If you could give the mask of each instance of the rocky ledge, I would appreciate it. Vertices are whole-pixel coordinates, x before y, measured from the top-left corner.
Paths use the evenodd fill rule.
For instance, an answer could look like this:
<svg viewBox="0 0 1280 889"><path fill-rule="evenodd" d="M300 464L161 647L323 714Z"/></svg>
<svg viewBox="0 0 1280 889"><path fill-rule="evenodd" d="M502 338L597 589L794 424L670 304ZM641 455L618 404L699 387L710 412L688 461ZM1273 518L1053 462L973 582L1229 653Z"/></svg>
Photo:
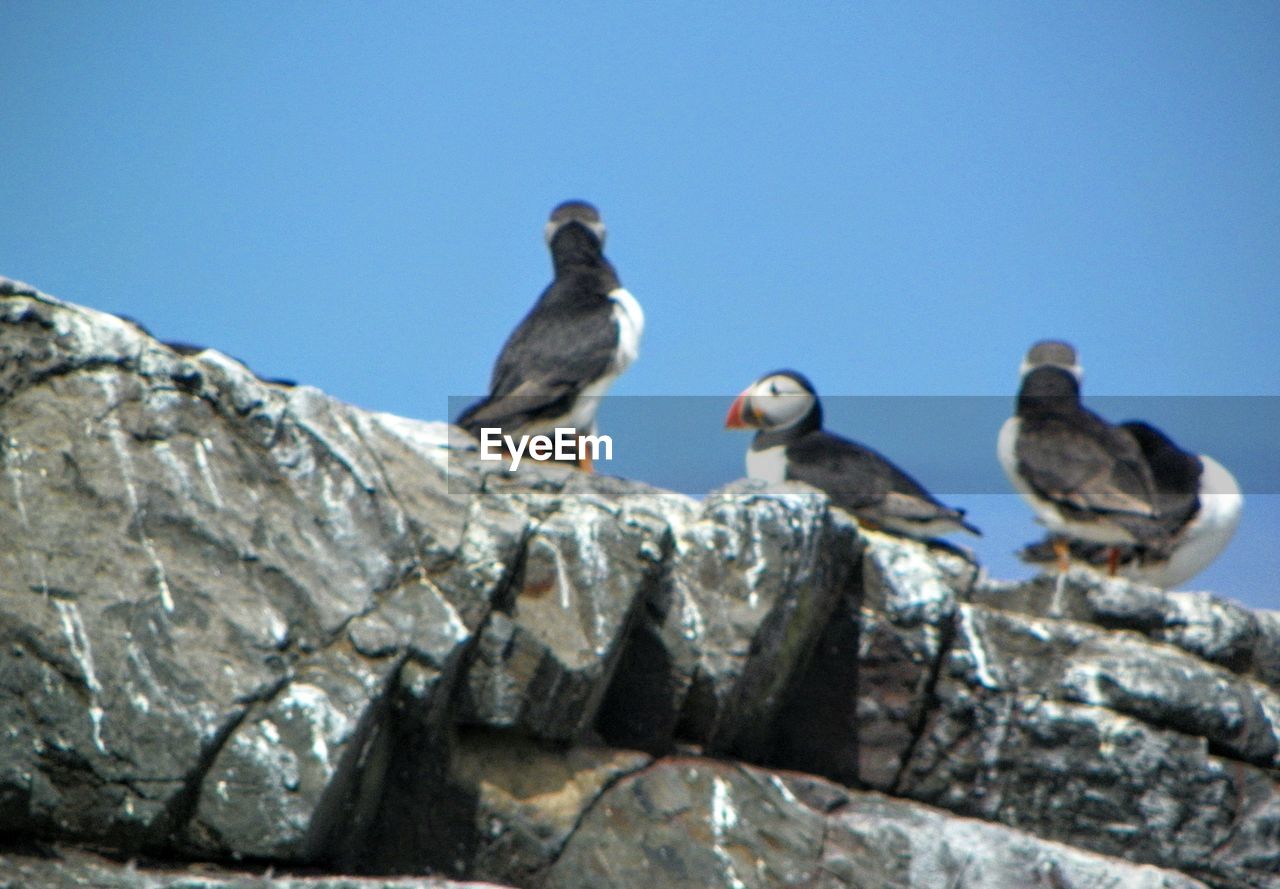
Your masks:
<svg viewBox="0 0 1280 889"><path fill-rule="evenodd" d="M734 484L700 501L630 482L555 468L489 474L446 426L361 411L311 388L269 384L219 352L165 347L134 324L6 283L0 295L0 886L446 887L466 879L519 887L1114 887L1275 887L1280 871L1280 618L1198 593L1170 593L1081 574L1017 584L993 582L960 554L862 531L811 489Z"/></svg>

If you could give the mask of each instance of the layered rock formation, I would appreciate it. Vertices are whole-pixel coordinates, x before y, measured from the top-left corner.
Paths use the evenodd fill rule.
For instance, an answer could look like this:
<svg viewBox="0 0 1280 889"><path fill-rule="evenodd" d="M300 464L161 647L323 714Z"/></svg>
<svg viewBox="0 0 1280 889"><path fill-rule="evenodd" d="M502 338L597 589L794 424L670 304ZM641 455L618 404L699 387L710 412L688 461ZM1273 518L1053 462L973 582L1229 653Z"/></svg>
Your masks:
<svg viewBox="0 0 1280 889"><path fill-rule="evenodd" d="M364 412L308 388L269 384L217 351L171 350L129 322L61 302L10 282L0 287L0 805L0 885L443 886L452 878L523 887L1170 887L1275 886L1280 867L1280 619L1201 594L1173 594L1085 575L1001 585L957 554L863 531L811 489L734 484L700 501L633 483L556 468L487 472L447 426Z"/></svg>

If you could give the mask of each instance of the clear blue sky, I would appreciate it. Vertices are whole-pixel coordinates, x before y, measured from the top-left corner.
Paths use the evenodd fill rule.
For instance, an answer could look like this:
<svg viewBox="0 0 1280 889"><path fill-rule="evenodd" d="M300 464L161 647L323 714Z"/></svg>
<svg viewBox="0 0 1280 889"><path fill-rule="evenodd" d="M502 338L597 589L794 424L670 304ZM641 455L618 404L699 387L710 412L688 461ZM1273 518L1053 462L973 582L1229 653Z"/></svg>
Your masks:
<svg viewBox="0 0 1280 889"><path fill-rule="evenodd" d="M647 426L632 421L656 403L618 399L602 413L602 431L615 433L614 472L701 493L740 475L747 438L718 428L729 399L761 373L787 365L806 372L833 404L832 428L884 450L988 530L977 550L997 576L1026 573L1008 554L1037 533L1026 510L1005 489L993 457L995 430L927 428L902 442L865 420L863 395L990 396L997 421L1013 396L1021 352L1042 336L1068 338L1082 350L1088 395L1272 396L1280 390L1280 7L1273 3L732 4L550 4L78 3L12 0L0 6L6 53L0 83L6 133L1 180L0 272L75 302L134 316L164 338L203 342L243 359L263 375L296 378L358 405L424 419L446 419L449 397L482 392L499 345L550 278L540 229L551 206L571 196L596 202L609 224L608 254L649 317L640 360L613 390L620 396L702 395ZM1218 456L1241 476L1250 498L1237 542L1195 583L1249 603L1280 608L1280 488L1274 476L1277 422L1251 427L1252 407L1221 423L1160 400L1149 415L1183 444ZM952 483L949 465L980 466L994 482ZM680 429L681 449L663 440Z"/></svg>

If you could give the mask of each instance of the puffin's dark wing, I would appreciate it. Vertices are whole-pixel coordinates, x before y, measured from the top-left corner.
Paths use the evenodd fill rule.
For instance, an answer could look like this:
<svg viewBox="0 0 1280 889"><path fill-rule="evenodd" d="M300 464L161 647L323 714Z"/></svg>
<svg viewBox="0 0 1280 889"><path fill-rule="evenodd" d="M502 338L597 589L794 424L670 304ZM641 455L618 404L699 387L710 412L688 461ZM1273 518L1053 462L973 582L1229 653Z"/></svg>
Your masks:
<svg viewBox="0 0 1280 889"><path fill-rule="evenodd" d="M834 504L857 514L860 518L906 533L908 528L924 530L934 522L953 523L977 535L982 532L963 520L964 512L943 505L909 475L874 450L830 433L815 430L787 446L787 477L811 484L826 492Z"/></svg>
<svg viewBox="0 0 1280 889"><path fill-rule="evenodd" d="M462 414L458 424L470 430L486 425L514 428L535 419L556 417L566 412L573 399L588 385L608 373L615 359L618 333L611 302L601 293L599 301L566 300L566 287L581 287L584 281L556 280L516 328L501 351L493 371L489 396Z"/></svg>
<svg viewBox="0 0 1280 889"><path fill-rule="evenodd" d="M927 520L955 514L935 500L921 485L887 459L872 449L824 431L815 431L790 444L787 449L787 477L811 484L826 492L837 505L853 510L875 506L885 506L904 518Z"/></svg>
<svg viewBox="0 0 1280 889"><path fill-rule="evenodd" d="M1198 494L1203 467L1201 460L1195 455L1182 450L1160 430L1142 421L1131 421L1119 425L1135 440L1152 472L1155 496L1154 502L1162 523L1169 534L1174 534L1197 514L1200 506Z"/></svg>
<svg viewBox="0 0 1280 889"><path fill-rule="evenodd" d="M982 533L979 528L964 519L965 510L947 506L941 503L912 480L903 474L912 485L918 489L919 493L905 493L896 489L889 492L885 500L875 509L881 521L887 521L892 528L898 521L922 526L939 521L951 522L978 536Z"/></svg>
<svg viewBox="0 0 1280 889"><path fill-rule="evenodd" d="M539 312L537 306L519 325L504 346L495 365L491 383L491 397L508 395L523 384L540 380L584 386L606 374L615 359L618 335L611 302L594 306L555 306L556 311Z"/></svg>
<svg viewBox="0 0 1280 889"><path fill-rule="evenodd" d="M974 533L980 533L976 528L963 521L964 511L946 506L927 494L923 497L890 491L879 508L885 515L909 521L922 523L943 519L952 520L962 525Z"/></svg>
<svg viewBox="0 0 1280 889"><path fill-rule="evenodd" d="M1068 420L1057 415L1023 418L1015 450L1019 473L1040 497L1067 508L1090 512L1125 513L1146 517L1153 515L1153 488L1150 472L1136 443L1126 431L1110 427L1101 419L1086 413L1081 417Z"/></svg>
<svg viewBox="0 0 1280 889"><path fill-rule="evenodd" d="M883 467L873 452L843 438L821 431L813 431L786 446L786 477L813 485L826 493L836 505L853 511L881 502L891 489L888 478L880 471Z"/></svg>
<svg viewBox="0 0 1280 889"><path fill-rule="evenodd" d="M567 383L550 380L539 379L525 382L505 396L486 398L468 408L458 418L457 425L475 434L483 427L493 427L514 430L531 421L545 417L550 418L563 416L570 411L579 387Z"/></svg>

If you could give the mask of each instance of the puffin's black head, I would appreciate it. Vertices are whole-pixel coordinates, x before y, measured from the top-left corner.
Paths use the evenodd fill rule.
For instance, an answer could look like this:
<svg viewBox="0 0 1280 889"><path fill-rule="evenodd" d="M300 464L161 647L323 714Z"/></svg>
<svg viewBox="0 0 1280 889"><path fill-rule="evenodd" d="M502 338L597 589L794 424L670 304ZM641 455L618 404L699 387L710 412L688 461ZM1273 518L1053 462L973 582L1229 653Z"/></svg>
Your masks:
<svg viewBox="0 0 1280 889"><path fill-rule="evenodd" d="M1027 353L1021 364L1021 381L1017 405L1018 414L1070 411L1078 407L1083 370L1078 361L1076 350L1067 342L1056 340L1043 340L1034 344Z"/></svg>
<svg viewBox="0 0 1280 889"><path fill-rule="evenodd" d="M1076 378L1078 384L1083 378L1083 369L1079 362L1077 353L1074 347L1064 341L1056 340L1043 340L1034 344L1027 353L1021 365L1020 374L1024 378L1032 371L1041 367L1050 366L1063 369Z"/></svg>
<svg viewBox="0 0 1280 889"><path fill-rule="evenodd" d="M1056 364L1043 364L1027 370L1022 379L1016 402L1016 411L1019 416L1071 415L1080 410L1080 383L1073 372Z"/></svg>
<svg viewBox="0 0 1280 889"><path fill-rule="evenodd" d="M794 430L801 432L822 428L822 410L815 388L805 376L792 370L780 370L761 377L736 398L726 417L725 426L732 429L756 428L766 431Z"/></svg>
<svg viewBox="0 0 1280 889"><path fill-rule="evenodd" d="M585 201L571 200L562 203L553 210L544 230L544 235L547 245L551 246L558 233L569 227L581 229L592 237L598 246L602 248L605 240L606 228L597 209Z"/></svg>

